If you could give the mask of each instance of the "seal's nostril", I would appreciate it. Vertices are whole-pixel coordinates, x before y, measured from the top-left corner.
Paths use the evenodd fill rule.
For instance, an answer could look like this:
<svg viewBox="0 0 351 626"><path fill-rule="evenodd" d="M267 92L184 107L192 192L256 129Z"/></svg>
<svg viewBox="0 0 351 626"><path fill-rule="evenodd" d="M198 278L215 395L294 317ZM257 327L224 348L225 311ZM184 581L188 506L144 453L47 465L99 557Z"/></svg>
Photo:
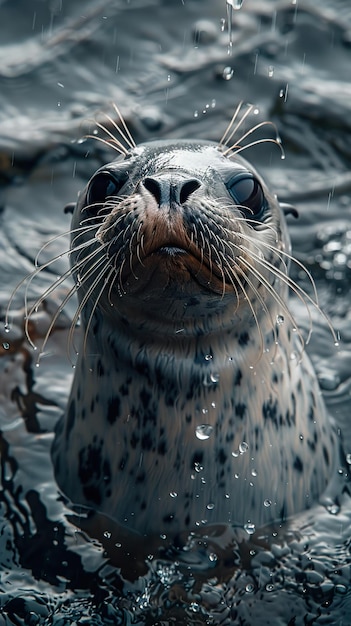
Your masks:
<svg viewBox="0 0 351 626"><path fill-rule="evenodd" d="M192 179L184 180L184 178L176 178L173 176L161 176L159 177L148 177L144 179L143 184L146 189L153 195L159 206L173 204L171 203L183 204L188 200L189 196L201 186L200 180Z"/></svg>
<svg viewBox="0 0 351 626"><path fill-rule="evenodd" d="M183 204L188 200L189 196L201 186L201 182L196 179L191 179L182 184L181 189L180 187L179 200L180 204Z"/></svg>
<svg viewBox="0 0 351 626"><path fill-rule="evenodd" d="M158 180L150 177L144 179L143 183L145 188L153 195L157 202L160 207L161 203L161 186Z"/></svg>

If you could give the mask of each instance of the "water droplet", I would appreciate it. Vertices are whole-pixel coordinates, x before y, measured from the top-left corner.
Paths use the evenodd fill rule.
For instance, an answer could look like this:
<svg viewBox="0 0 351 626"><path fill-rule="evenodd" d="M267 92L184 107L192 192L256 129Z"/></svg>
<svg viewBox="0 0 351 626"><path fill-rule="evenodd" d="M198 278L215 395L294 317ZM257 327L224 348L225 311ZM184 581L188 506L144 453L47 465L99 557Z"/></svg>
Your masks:
<svg viewBox="0 0 351 626"><path fill-rule="evenodd" d="M304 436L305 435L301 434L300 433L299 438L302 442L304 440Z"/></svg>
<svg viewBox="0 0 351 626"><path fill-rule="evenodd" d="M225 18L221 18L220 21L220 26L221 32L224 32L225 28Z"/></svg>
<svg viewBox="0 0 351 626"><path fill-rule="evenodd" d="M227 5L231 6L234 10L240 10L243 4L244 0L227 0Z"/></svg>
<svg viewBox="0 0 351 626"><path fill-rule="evenodd" d="M206 440L209 438L213 431L213 427L209 424L203 424L196 427L196 437L200 440Z"/></svg>
<svg viewBox="0 0 351 626"><path fill-rule="evenodd" d="M252 593L254 590L254 585L252 583L248 583L245 588L245 591L248 593Z"/></svg>
<svg viewBox="0 0 351 626"><path fill-rule="evenodd" d="M351 453L348 453L346 456L346 460L348 464L351 464Z"/></svg>
<svg viewBox="0 0 351 626"><path fill-rule="evenodd" d="M3 342L3 344L2 344L4 349L7 350L10 348L10 344L7 342Z"/></svg>
<svg viewBox="0 0 351 626"><path fill-rule="evenodd" d="M122 547L122 544L118 542L116 544L115 542L115 547L119 548Z"/></svg>
<svg viewBox="0 0 351 626"><path fill-rule="evenodd" d="M276 324L279 326L283 324L285 320L285 319L283 315L277 315L276 318Z"/></svg>
<svg viewBox="0 0 351 626"><path fill-rule="evenodd" d="M211 382L215 384L219 382L219 379L220 377L218 373L211 373L210 376Z"/></svg>
<svg viewBox="0 0 351 626"><path fill-rule="evenodd" d="M176 493L178 492L173 491L171 492L169 493L171 494L169 494L171 498L176 498L178 494Z"/></svg>
<svg viewBox="0 0 351 626"><path fill-rule="evenodd" d="M256 469L252 469L251 471L251 475L254 477L258 476L257 475L257 471Z"/></svg>
<svg viewBox="0 0 351 626"><path fill-rule="evenodd" d="M327 506L327 511L332 515L337 515L340 511L340 507L338 504L334 503Z"/></svg>
<svg viewBox="0 0 351 626"><path fill-rule="evenodd" d="M244 525L244 530L248 533L246 534L252 535L254 534L256 529L254 524L249 521L245 524Z"/></svg>
<svg viewBox="0 0 351 626"><path fill-rule="evenodd" d="M105 531L103 534L105 538L110 539L111 537L111 535L112 533L108 531Z"/></svg>
<svg viewBox="0 0 351 626"><path fill-rule="evenodd" d="M216 407L216 403L214 402L212 402L211 405L212 408L215 408Z"/></svg>
<svg viewBox="0 0 351 626"><path fill-rule="evenodd" d="M265 499L264 502L264 506L268 508L269 507L271 506L272 502L270 499Z"/></svg>
<svg viewBox="0 0 351 626"><path fill-rule="evenodd" d="M230 494L225 494L225 498L228 499L230 498Z"/></svg>
<svg viewBox="0 0 351 626"><path fill-rule="evenodd" d="M214 553L210 553L212 554L209 554L209 560L212 562L216 562L218 560L218 556Z"/></svg>
<svg viewBox="0 0 351 626"><path fill-rule="evenodd" d="M198 118L199 113L197 112L199 111L195 110L193 116L194 118Z"/></svg>
<svg viewBox="0 0 351 626"><path fill-rule="evenodd" d="M234 476L235 479L238 479L239 477L239 473L235 473Z"/></svg>
<svg viewBox="0 0 351 626"><path fill-rule="evenodd" d="M199 473L203 470L203 466L200 463L196 462L194 464L194 468L197 473Z"/></svg>
<svg viewBox="0 0 351 626"><path fill-rule="evenodd" d="M239 446L239 450L240 454L244 454L249 449L249 445L244 441L242 442L241 442Z"/></svg>
<svg viewBox="0 0 351 626"><path fill-rule="evenodd" d="M9 324L5 324L4 327L4 331L7 333L11 332L10 331L10 326Z"/></svg>
<svg viewBox="0 0 351 626"><path fill-rule="evenodd" d="M268 583L266 586L266 590L269 592L272 592L274 589L274 585L272 583Z"/></svg>
<svg viewBox="0 0 351 626"><path fill-rule="evenodd" d="M230 66L226 66L223 70L222 75L223 79L227 81L231 80L234 74L234 69L231 67Z"/></svg>
<svg viewBox="0 0 351 626"><path fill-rule="evenodd" d="M208 504L207 504L206 508L209 510L213 510L215 506L214 503L210 503Z"/></svg>
<svg viewBox="0 0 351 626"><path fill-rule="evenodd" d="M167 535L165 534L161 534L160 537L161 539L165 540L167 537Z"/></svg>
<svg viewBox="0 0 351 626"><path fill-rule="evenodd" d="M274 68L273 66L269 66L268 71L268 75L270 78L273 77L274 73Z"/></svg>

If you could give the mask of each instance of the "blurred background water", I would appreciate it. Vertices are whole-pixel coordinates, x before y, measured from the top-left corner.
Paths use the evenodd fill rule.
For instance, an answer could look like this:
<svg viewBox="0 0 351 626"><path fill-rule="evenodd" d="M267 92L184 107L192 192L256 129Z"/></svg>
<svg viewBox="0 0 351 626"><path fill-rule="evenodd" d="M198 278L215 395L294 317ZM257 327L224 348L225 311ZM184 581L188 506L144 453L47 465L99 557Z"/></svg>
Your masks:
<svg viewBox="0 0 351 626"><path fill-rule="evenodd" d="M219 141L239 101L258 106L247 127L268 119L275 123L283 142L286 160L272 144L260 144L245 152L282 200L296 204L301 218L290 220L293 254L308 267L315 278L322 308L340 334L340 345L336 347L324 319L315 314L313 339L308 347L330 411L343 433L346 454L351 454L351 328L350 295L351 273L351 134L351 6L349 0L247 0L232 15L232 46L229 46L226 0L16 0L0 0L0 306L3 314L13 289L32 269L38 249L49 239L69 229L69 217L62 210L99 166L115 157L112 151L94 140L81 141L104 111L113 116L112 101L118 105L136 142L157 138L199 138ZM295 517L285 529L266 529L251 535L240 529L213 528L208 539L199 533L180 551L163 539L133 548L128 539L102 518L88 523L89 513L70 509L57 493L49 453L54 423L64 408L73 372L66 354L66 339L74 304L61 316L39 367L23 332L24 289L13 298L11 332L1 329L0 428L1 473L0 512L0 624L63 625L74 624L231 624L250 625L351 624L351 504L347 491L340 501ZM53 312L68 290L63 286L46 300L31 329L34 340L44 336ZM65 255L33 281L27 293L30 303L68 266ZM41 254L41 262L67 251L68 236L57 239ZM306 290L311 289L305 275L295 265L291 272ZM298 300L294 306L302 328L307 328L306 312Z"/></svg>

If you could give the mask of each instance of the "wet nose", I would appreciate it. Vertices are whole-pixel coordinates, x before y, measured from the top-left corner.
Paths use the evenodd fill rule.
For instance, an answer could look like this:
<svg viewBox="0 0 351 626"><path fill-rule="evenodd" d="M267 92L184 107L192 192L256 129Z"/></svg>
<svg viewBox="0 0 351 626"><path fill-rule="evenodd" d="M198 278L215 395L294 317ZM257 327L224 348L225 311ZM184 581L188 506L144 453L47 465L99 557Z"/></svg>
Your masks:
<svg viewBox="0 0 351 626"><path fill-rule="evenodd" d="M193 192L197 190L201 185L200 181L195 178L191 178L187 179L182 177L177 177L173 176L162 176L146 177L143 182L144 187L152 194L160 207L165 205L170 206L173 204L181 205L185 203Z"/></svg>

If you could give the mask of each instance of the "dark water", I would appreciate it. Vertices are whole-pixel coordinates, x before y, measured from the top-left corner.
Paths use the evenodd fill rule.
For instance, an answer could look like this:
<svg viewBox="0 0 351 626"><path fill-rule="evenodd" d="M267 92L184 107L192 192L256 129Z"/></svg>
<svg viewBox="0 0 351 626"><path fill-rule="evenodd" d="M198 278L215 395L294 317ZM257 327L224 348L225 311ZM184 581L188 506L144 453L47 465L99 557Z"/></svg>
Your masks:
<svg viewBox="0 0 351 626"><path fill-rule="evenodd" d="M284 162L273 144L261 144L245 153L265 176L281 200L294 202L300 211L299 221L290 220L294 254L314 275L322 308L340 333L340 347L336 347L324 319L315 314L313 337L308 347L331 413L343 432L346 454L351 453L351 328L350 297L351 269L350 171L351 151L351 7L349 1L245 1L241 10L233 12L233 47L228 55L228 32L220 27L226 12L225 0L121 0L97 2L31 0L25 1L1 0L0 5L0 216L0 303L3 311L16 284L32 270L36 253L48 239L69 229L69 216L62 212L97 167L115 156L96 140L76 141L95 128L93 120L102 110L112 114L111 102L117 102L136 141L160 137L194 137L219 140L238 102L253 102L259 110L248 125L270 119L278 126L286 154ZM76 624L221 624L256 625L351 624L351 503L348 495L327 510L321 506L295 517L286 528L248 534L242 529L214 528L194 536L182 551L163 539L137 548L103 519L91 519L85 510L73 510L58 496L49 456L54 424L66 402L73 370L64 351L74 304L62 315L38 368L35 364L37 356L23 336L24 289L13 299L11 332L2 331L0 394L0 438L2 489L0 496L0 624L63 625ZM65 295L65 284L46 300L30 330L40 345L54 311ZM68 266L65 256L34 279L27 293L30 303ZM42 262L67 250L68 237L55 240L40 256ZM305 308L297 301L295 306L302 328L307 325ZM308 291L308 281L295 267L294 274Z"/></svg>

